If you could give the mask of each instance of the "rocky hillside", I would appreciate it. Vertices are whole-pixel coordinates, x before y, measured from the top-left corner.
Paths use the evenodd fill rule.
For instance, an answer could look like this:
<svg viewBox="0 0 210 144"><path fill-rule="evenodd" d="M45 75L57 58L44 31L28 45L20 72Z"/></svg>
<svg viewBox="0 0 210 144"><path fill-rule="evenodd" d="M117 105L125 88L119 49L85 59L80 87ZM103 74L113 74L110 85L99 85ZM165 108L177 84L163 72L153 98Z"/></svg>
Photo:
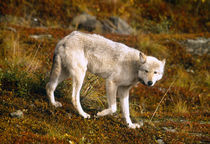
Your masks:
<svg viewBox="0 0 210 144"><path fill-rule="evenodd" d="M137 32L139 31L156 33L179 32L191 32L189 33L205 32L210 30L209 11L210 2L207 0L143 0L102 0L98 1L92 0L88 1L82 0L60 0L56 1L52 0L29 0L31 1L22 0L8 1L0 0L1 5L0 8L0 21L11 23L16 23L20 25L26 25L34 27L46 27L51 26L49 27L76 28L83 28L89 31L101 32L102 29L109 33L114 32L120 33L120 28L122 27L127 28L127 31L131 32L131 28L126 23L126 22Z"/></svg>

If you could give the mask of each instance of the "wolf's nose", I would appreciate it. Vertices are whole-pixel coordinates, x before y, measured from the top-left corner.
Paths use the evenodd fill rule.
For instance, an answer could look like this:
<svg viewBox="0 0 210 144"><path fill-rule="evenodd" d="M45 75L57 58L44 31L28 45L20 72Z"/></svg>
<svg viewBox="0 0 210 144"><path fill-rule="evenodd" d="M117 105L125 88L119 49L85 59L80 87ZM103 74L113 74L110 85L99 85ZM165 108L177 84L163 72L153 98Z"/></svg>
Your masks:
<svg viewBox="0 0 210 144"><path fill-rule="evenodd" d="M154 83L152 81L148 81L147 85L148 83L148 86L150 86Z"/></svg>

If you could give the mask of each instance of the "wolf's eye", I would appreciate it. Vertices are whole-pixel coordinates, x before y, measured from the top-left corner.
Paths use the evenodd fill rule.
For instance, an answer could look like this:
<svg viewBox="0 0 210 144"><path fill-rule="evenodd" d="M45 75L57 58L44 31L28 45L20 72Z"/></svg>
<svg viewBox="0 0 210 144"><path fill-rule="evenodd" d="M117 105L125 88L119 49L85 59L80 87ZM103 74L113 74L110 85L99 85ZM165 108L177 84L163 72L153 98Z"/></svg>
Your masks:
<svg viewBox="0 0 210 144"><path fill-rule="evenodd" d="M145 73L148 73L148 70L145 70Z"/></svg>
<svg viewBox="0 0 210 144"><path fill-rule="evenodd" d="M156 70L155 72L154 70L154 74L157 74Z"/></svg>

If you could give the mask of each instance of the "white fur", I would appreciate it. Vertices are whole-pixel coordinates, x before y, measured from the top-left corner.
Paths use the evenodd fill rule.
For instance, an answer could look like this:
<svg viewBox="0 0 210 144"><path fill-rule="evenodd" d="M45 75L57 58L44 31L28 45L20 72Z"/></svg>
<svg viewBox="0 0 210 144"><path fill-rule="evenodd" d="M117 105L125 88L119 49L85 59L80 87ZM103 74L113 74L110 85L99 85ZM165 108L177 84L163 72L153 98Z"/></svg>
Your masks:
<svg viewBox="0 0 210 144"><path fill-rule="evenodd" d="M46 88L47 94L52 104L57 107L62 106L59 102L55 101L54 96L54 91L58 83L62 81L71 76L73 81L72 102L74 106L82 117L86 118L90 118L90 115L84 112L80 103L80 92L85 75L87 70L96 75L103 77L106 81L106 89L108 104L108 108L102 111L97 113L97 116L103 116L115 113L117 109L116 99L117 95L120 99L123 117L125 118L126 122L130 128L139 128L142 124L133 124L130 118L129 107L129 91L132 86L137 84L139 81L146 85L154 85L156 81L162 78L165 62L166 61L160 61L153 57L144 55L143 53L135 49L129 47L123 44L115 42L98 35L94 34L87 34L75 31L69 35L65 37L57 44L54 55L54 59L50 77L50 81L47 83Z"/></svg>

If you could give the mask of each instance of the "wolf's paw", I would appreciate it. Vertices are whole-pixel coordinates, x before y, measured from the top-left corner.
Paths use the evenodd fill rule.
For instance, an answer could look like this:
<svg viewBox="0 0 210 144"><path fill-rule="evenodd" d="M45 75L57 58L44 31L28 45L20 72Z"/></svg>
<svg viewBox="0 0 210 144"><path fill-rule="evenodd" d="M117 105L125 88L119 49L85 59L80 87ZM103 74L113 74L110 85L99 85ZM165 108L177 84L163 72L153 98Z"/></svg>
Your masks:
<svg viewBox="0 0 210 144"><path fill-rule="evenodd" d="M98 112L95 117L97 118L103 116L103 113L102 112Z"/></svg>
<svg viewBox="0 0 210 144"><path fill-rule="evenodd" d="M143 126L143 122L139 123L138 125L138 123L134 123L128 124L128 127L133 129L137 128L141 128L139 127Z"/></svg>
<svg viewBox="0 0 210 144"><path fill-rule="evenodd" d="M53 103L51 104L57 108L58 107L62 107L62 104L60 102L56 101Z"/></svg>
<svg viewBox="0 0 210 144"><path fill-rule="evenodd" d="M87 118L88 120L91 116L88 114L86 113L82 115L85 119Z"/></svg>
<svg viewBox="0 0 210 144"><path fill-rule="evenodd" d="M106 109L102 111L97 113L97 117L106 116L107 115L111 115L116 112L116 109L115 109L110 108Z"/></svg>

